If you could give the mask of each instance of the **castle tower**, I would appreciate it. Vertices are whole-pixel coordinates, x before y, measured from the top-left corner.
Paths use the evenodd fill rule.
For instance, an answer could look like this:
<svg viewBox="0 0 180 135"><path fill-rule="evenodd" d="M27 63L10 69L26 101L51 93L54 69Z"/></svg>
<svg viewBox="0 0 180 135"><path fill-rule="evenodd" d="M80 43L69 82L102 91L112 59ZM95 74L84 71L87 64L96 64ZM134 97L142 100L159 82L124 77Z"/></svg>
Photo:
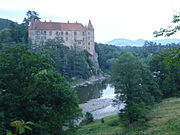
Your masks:
<svg viewBox="0 0 180 135"><path fill-rule="evenodd" d="M87 44L86 48L89 53L90 51L90 54L94 55L95 51L94 35L94 30L93 26L91 22L91 21L90 19L87 27Z"/></svg>
<svg viewBox="0 0 180 135"><path fill-rule="evenodd" d="M89 20L88 27L89 30L94 30L93 26L91 22L91 20Z"/></svg>

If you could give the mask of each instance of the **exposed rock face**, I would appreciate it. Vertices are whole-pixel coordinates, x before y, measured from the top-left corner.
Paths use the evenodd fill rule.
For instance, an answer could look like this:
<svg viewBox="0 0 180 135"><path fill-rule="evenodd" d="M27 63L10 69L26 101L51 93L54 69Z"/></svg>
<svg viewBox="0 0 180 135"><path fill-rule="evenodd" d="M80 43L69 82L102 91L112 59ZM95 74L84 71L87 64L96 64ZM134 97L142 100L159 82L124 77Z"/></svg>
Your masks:
<svg viewBox="0 0 180 135"><path fill-rule="evenodd" d="M95 68L96 75L97 74L101 74L102 70L101 72L98 60L98 55L95 51L94 55L93 55L89 57L93 64L94 64Z"/></svg>
<svg viewBox="0 0 180 135"><path fill-rule="evenodd" d="M98 68L99 68L98 55L95 51L94 55L90 56L90 58L94 65Z"/></svg>

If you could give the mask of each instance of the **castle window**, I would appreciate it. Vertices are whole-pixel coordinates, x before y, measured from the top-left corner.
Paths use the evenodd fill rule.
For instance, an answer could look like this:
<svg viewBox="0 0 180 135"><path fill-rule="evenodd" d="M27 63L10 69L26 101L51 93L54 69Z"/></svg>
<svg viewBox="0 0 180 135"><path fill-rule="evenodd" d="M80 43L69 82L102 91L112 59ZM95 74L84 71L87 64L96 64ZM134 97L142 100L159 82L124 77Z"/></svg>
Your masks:
<svg viewBox="0 0 180 135"><path fill-rule="evenodd" d="M60 35L58 34L60 33L56 32L56 36Z"/></svg>
<svg viewBox="0 0 180 135"><path fill-rule="evenodd" d="M74 35L77 35L77 32L74 32Z"/></svg>
<svg viewBox="0 0 180 135"><path fill-rule="evenodd" d="M88 45L90 45L90 42L88 42Z"/></svg>
<svg viewBox="0 0 180 135"><path fill-rule="evenodd" d="M80 45L81 43L79 40L78 44Z"/></svg>
<svg viewBox="0 0 180 135"><path fill-rule="evenodd" d="M88 35L90 35L90 32L88 32Z"/></svg>
<svg viewBox="0 0 180 135"><path fill-rule="evenodd" d="M88 37L88 40L90 40L90 37Z"/></svg>
<svg viewBox="0 0 180 135"><path fill-rule="evenodd" d="M68 32L66 32L66 35L68 35Z"/></svg>
<svg viewBox="0 0 180 135"><path fill-rule="evenodd" d="M52 31L49 31L49 35L51 36L52 35Z"/></svg>
<svg viewBox="0 0 180 135"><path fill-rule="evenodd" d="M59 39L63 41L63 37L59 37L61 38Z"/></svg>
<svg viewBox="0 0 180 135"><path fill-rule="evenodd" d="M46 35L46 31L44 31L45 36Z"/></svg>
<svg viewBox="0 0 180 135"><path fill-rule="evenodd" d="M66 41L68 41L68 37L66 37Z"/></svg>
<svg viewBox="0 0 180 135"><path fill-rule="evenodd" d="M85 34L83 31L82 33L83 37Z"/></svg>
<svg viewBox="0 0 180 135"><path fill-rule="evenodd" d="M38 35L40 34L40 31L35 31L35 34Z"/></svg>
<svg viewBox="0 0 180 135"><path fill-rule="evenodd" d="M61 32L61 35L63 35L63 32Z"/></svg>
<svg viewBox="0 0 180 135"><path fill-rule="evenodd" d="M40 36L36 36L35 39L40 39Z"/></svg>

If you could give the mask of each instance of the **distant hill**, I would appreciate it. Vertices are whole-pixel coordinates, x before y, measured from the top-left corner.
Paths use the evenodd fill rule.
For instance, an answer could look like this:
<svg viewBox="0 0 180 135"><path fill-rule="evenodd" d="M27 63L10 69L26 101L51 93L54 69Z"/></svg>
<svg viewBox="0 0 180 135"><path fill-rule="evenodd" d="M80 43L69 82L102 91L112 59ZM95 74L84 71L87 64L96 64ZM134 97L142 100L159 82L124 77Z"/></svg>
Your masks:
<svg viewBox="0 0 180 135"><path fill-rule="evenodd" d="M0 30L7 28L9 28L11 23L15 23L13 21L6 19L0 18Z"/></svg>
<svg viewBox="0 0 180 135"><path fill-rule="evenodd" d="M148 40L142 39L135 40L131 40L123 38L117 38L119 39L115 39L111 41L107 42L107 44L118 46L143 46L145 41L149 41ZM180 39L162 39L160 40L150 40L150 41L158 43L156 44L162 43L160 44L165 45L169 43L180 43Z"/></svg>

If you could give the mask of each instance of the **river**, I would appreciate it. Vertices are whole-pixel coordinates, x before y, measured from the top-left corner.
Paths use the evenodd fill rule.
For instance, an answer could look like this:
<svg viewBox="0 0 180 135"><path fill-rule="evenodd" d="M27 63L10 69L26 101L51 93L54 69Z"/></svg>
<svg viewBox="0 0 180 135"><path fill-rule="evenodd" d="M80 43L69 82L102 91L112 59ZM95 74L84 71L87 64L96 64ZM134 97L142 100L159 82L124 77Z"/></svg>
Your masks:
<svg viewBox="0 0 180 135"><path fill-rule="evenodd" d="M114 93L115 89L114 88L109 82L105 80L106 81L100 81L96 83L92 84L89 84L85 86L80 86L75 88L75 89L80 100L80 107L82 108L82 112L85 114L86 112L90 112L93 115L94 119L100 119L107 116L113 115L118 113L120 109L124 108L124 104L118 105L113 105L113 101L115 98L116 94Z"/></svg>

